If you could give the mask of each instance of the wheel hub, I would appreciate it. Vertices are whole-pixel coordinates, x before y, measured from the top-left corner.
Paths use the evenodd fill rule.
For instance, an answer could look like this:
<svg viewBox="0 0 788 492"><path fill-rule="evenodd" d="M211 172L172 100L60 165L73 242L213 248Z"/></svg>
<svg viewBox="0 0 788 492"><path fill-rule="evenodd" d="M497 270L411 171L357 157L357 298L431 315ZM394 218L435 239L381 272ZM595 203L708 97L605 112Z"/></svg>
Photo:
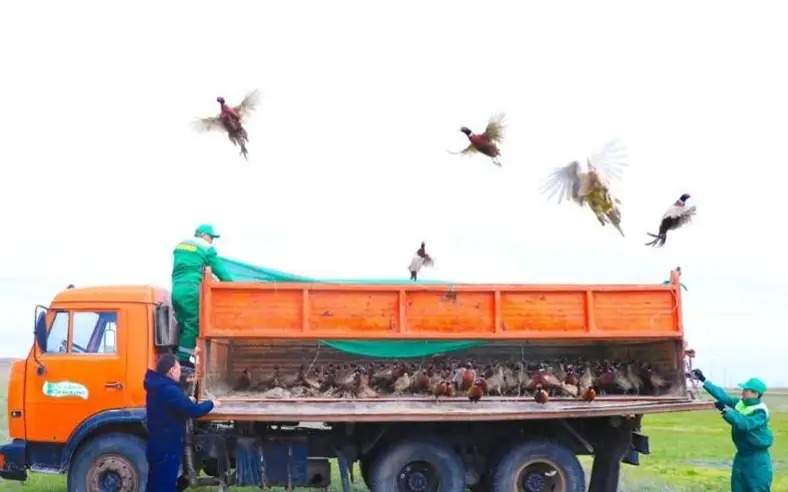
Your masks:
<svg viewBox="0 0 788 492"><path fill-rule="evenodd" d="M433 492L437 490L438 481L436 472L432 466L425 462L415 462L407 465L402 469L398 476L398 490L401 492Z"/></svg>
<svg viewBox="0 0 788 492"><path fill-rule="evenodd" d="M529 492L541 492L546 482L545 478L542 474L536 473L529 473L525 478L525 489Z"/></svg>
<svg viewBox="0 0 788 492"><path fill-rule="evenodd" d="M519 490L526 492L565 492L565 484L562 476L555 467L548 463L543 462L533 463L525 467L520 476L520 485Z"/></svg>
<svg viewBox="0 0 788 492"><path fill-rule="evenodd" d="M106 455L100 457L93 463L88 472L87 481L90 492L135 492L138 488L138 479L137 474L130 462L126 458L116 455Z"/></svg>

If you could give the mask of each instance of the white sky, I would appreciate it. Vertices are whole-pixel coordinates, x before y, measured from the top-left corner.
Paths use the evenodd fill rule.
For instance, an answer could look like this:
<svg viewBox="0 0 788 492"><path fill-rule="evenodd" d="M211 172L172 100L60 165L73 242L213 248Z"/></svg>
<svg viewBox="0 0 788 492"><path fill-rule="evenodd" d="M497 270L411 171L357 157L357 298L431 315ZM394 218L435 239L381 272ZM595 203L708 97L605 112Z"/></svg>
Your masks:
<svg viewBox="0 0 788 492"><path fill-rule="evenodd" d="M773 386L788 385L785 352L788 341L788 263L784 260L787 93L785 6L779 2L738 3L728 2L546 2L538 3L448 2L220 2L136 2L123 7L107 2L5 2L0 5L0 93L4 99L0 130L0 220L5 236L0 244L0 356L24 356L31 342L33 309L71 282L79 286L113 283L151 283L168 287L172 247L202 222L212 222L224 235L218 244L220 254L304 275L336 277L403 277L416 246L424 239L438 264L423 277L472 282L661 282L677 264L684 270L684 312L689 344L698 351L697 363L711 377L728 384L756 374ZM615 136L626 144L632 161L616 191L622 200L624 239L613 229L600 227L589 210L547 203L538 188L551 169L586 155ZM244 162L224 135L194 133L191 119L216 112L218 94L235 103L256 86L263 92L262 104L248 123L250 162ZM465 146L462 124L481 131L491 113L505 111L509 122L500 170L484 158L448 155ZM646 231L655 231L664 209L687 190L699 208L696 222L671 235L662 251L645 247Z"/></svg>

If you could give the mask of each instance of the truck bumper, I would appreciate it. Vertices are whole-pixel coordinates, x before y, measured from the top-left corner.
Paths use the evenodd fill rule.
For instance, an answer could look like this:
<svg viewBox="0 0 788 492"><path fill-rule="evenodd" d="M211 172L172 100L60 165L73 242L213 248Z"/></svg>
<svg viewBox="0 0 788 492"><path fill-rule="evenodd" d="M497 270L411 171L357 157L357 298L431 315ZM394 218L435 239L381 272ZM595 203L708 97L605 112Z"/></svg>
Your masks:
<svg viewBox="0 0 788 492"><path fill-rule="evenodd" d="M0 446L0 477L4 479L24 481L27 477L26 464L26 441L18 439L16 439L11 442Z"/></svg>

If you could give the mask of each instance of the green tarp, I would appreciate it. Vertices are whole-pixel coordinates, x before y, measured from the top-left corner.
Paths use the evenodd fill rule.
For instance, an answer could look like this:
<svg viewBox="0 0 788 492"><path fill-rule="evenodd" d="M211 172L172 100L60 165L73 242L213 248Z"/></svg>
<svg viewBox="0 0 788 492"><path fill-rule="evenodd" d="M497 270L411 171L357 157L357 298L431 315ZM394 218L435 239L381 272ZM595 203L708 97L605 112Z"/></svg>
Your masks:
<svg viewBox="0 0 788 492"><path fill-rule="evenodd" d="M479 346L486 342L476 341L403 340L381 341L350 340L321 340L322 344L344 352L362 356L378 358L411 358L437 355ZM288 273L227 258L221 258L234 281L287 282L353 284L409 284L415 282L404 279L316 279ZM446 282L418 280L419 284L451 284Z"/></svg>

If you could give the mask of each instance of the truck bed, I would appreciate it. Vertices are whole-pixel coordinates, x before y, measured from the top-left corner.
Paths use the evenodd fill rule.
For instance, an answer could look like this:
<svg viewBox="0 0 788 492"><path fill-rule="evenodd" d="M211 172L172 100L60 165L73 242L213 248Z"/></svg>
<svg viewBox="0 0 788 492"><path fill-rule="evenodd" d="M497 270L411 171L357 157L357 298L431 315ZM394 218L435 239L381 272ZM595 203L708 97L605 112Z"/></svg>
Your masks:
<svg viewBox="0 0 788 492"><path fill-rule="evenodd" d="M532 398L485 398L477 403L472 403L465 398L442 399L436 402L433 398L413 398L362 400L318 400L314 399L288 400L265 400L221 399L222 405L208 416L206 420L224 420L228 419L276 422L328 422L461 421L494 421L607 416L698 410L713 408L711 403L687 398L661 397L639 397L635 398L611 396L598 398L591 403L567 398L553 398L545 404L536 403Z"/></svg>
<svg viewBox="0 0 788 492"><path fill-rule="evenodd" d="M672 272L669 285L372 285L282 284L214 282L207 273L201 291L201 362L198 366L199 396L223 402L207 419L216 420L232 419L277 422L481 421L587 417L667 412L708 408L709 404L690 399L684 375L684 345L678 272ZM298 393L286 393L276 398L254 383L295 375L301 367L314 378L330 367L365 366L371 376L378 364L410 364L413 371L435 366L437 373L450 370L466 360L478 368L521 364L557 367L559 363L594 365L616 363L622 368L648 364L667 384L654 392L604 390L604 395L589 403L556 391L546 405L536 403L531 396L509 391L500 396L485 395L480 403L471 403L465 395L436 400L427 392L412 390L397 393L375 387L378 398L355 398L321 391L305 397ZM324 344L324 340L477 340L483 344L454 352L410 359L381 359L342 352Z"/></svg>

